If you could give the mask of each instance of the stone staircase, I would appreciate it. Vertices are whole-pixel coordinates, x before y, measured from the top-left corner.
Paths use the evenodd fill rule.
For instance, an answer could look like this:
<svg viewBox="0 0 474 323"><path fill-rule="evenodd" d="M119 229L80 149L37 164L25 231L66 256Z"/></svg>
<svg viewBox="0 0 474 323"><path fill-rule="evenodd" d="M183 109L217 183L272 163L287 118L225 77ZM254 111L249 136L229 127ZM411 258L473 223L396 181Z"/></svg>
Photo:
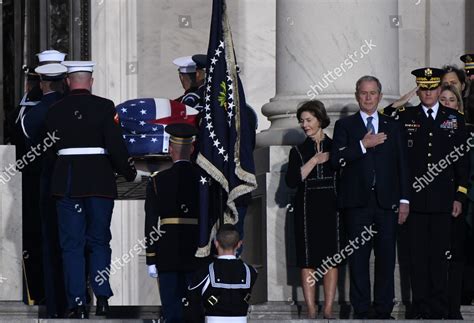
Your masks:
<svg viewBox="0 0 474 323"><path fill-rule="evenodd" d="M349 305L336 306L334 314L342 319L332 320L323 319L321 313L316 320L305 319L305 308L298 305L281 302L271 302L271 303L252 305L249 312L249 323L292 322L298 323L311 322L362 322L365 320L351 320L351 309ZM160 309L159 306L111 306L111 315L106 319L93 316L96 307L91 307L89 321L94 322L143 322L158 323L158 319ZM20 302L8 302L4 301L0 303L0 323L9 322L29 323L38 322L77 322L77 320L55 319L44 319L44 308L36 306L28 306ZM418 322L415 320L404 320L405 314L405 306L401 305L396 305L391 315L398 321L411 322ZM464 317L464 321L459 322L474 322L474 306L462 306L462 313ZM383 320L367 320L367 322L383 322ZM435 322L437 321L425 320L423 322ZM393 322L393 320L387 320L387 322Z"/></svg>

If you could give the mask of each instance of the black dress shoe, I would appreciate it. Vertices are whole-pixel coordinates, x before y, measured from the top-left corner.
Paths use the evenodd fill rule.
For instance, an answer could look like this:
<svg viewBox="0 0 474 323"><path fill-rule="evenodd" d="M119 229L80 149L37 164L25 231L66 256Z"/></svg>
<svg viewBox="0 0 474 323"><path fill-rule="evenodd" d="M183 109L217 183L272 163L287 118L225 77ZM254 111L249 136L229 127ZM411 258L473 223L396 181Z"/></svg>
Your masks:
<svg viewBox="0 0 474 323"><path fill-rule="evenodd" d="M78 319L87 319L88 317L87 311L85 306L81 305L82 306L78 306L70 311L67 317L67 318Z"/></svg>
<svg viewBox="0 0 474 323"><path fill-rule="evenodd" d="M108 298L103 296L99 296L97 297L96 312L96 316L105 316L109 313L109 309Z"/></svg>

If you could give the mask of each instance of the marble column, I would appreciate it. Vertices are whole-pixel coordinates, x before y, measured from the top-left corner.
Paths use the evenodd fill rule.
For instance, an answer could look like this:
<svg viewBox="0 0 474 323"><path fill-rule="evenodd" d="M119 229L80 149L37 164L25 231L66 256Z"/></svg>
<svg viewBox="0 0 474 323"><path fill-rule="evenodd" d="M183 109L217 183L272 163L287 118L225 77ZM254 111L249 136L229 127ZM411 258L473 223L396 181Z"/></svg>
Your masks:
<svg viewBox="0 0 474 323"><path fill-rule="evenodd" d="M386 99L392 99L399 96L398 67L398 29L397 22L398 0L369 0L361 2L354 0L317 1L311 0L277 0L276 71L276 96L261 108L263 113L272 122L269 129L261 132L257 138L257 146L263 146L293 144L300 141L302 134L297 129L295 114L298 104L302 101L314 98L321 100L325 104L333 123L342 115L357 108L354 97L355 82L360 77L367 74L377 76L383 84L383 90Z"/></svg>
<svg viewBox="0 0 474 323"><path fill-rule="evenodd" d="M15 159L15 146L2 145L0 148L0 301L21 301L23 296L22 277L23 272L22 267L23 256L22 251L22 206L21 173L15 169Z"/></svg>

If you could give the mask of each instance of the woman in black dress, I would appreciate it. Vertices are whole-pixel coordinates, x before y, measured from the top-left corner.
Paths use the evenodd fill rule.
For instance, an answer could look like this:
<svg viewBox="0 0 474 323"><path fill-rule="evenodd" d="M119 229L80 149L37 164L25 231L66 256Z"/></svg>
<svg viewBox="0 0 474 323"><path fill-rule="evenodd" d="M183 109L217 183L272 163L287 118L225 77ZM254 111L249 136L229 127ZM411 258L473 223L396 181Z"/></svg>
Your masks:
<svg viewBox="0 0 474 323"><path fill-rule="evenodd" d="M330 123L323 103L316 100L306 102L297 109L297 118L307 137L301 145L293 147L290 152L288 168L286 176L286 182L289 187L296 189L294 221L296 246L297 266L301 268L301 280L309 318L316 318L317 313L316 298L316 284L321 278L323 281L325 302L323 312L325 318L332 318L332 307L335 296L337 277L337 267L331 267L330 259L339 252L338 227L338 216L336 208L335 177L335 171L330 167L329 157L332 141L323 131Z"/></svg>

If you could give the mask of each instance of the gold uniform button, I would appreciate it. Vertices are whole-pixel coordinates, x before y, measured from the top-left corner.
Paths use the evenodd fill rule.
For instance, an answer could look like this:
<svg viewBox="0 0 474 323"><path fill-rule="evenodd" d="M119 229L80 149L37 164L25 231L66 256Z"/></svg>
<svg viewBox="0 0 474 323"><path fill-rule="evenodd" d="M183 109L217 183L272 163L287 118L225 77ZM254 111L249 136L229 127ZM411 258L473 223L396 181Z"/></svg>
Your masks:
<svg viewBox="0 0 474 323"><path fill-rule="evenodd" d="M431 147L432 145L432 143L427 144Z"/></svg>
<svg viewBox="0 0 474 323"><path fill-rule="evenodd" d="M428 153L428 157L431 157L431 153Z"/></svg>
<svg viewBox="0 0 474 323"><path fill-rule="evenodd" d="M433 133L431 132L430 131L429 136L433 136Z"/></svg>
<svg viewBox="0 0 474 323"><path fill-rule="evenodd" d="M429 169L431 166L431 164L429 163L427 165Z"/></svg>

